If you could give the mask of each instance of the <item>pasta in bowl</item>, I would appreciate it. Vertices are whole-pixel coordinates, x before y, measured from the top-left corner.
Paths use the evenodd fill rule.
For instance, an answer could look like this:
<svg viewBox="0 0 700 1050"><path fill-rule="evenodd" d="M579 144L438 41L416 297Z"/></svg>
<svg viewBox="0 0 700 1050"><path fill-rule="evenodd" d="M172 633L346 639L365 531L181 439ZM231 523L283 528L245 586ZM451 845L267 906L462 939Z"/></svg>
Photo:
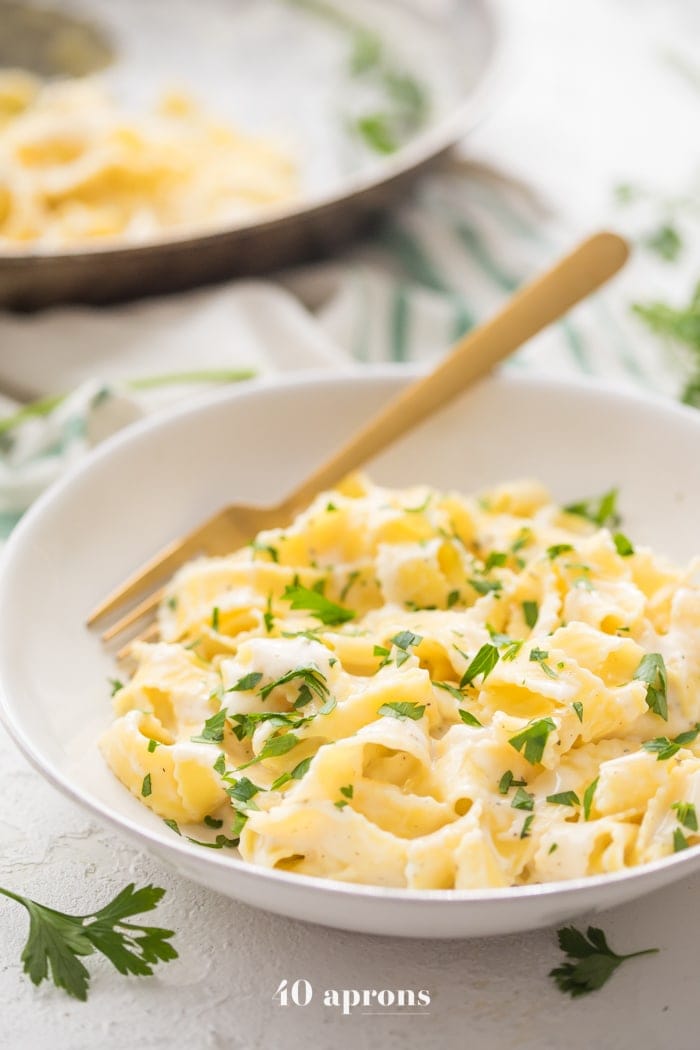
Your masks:
<svg viewBox="0 0 700 1050"><path fill-rule="evenodd" d="M410 568L379 561L377 579L400 590L379 594L367 573L343 594L350 573L369 560L359 546L320 556L267 537L279 560L260 546L223 560L226 572L243 574L224 602L228 582L210 562L194 565L177 580L162 611L162 641L145 652L133 680L83 625L87 610L135 565L232 498L269 503L312 467L407 381L411 373L386 366L371 373L252 382L173 415L152 418L103 445L32 508L12 534L0 567L0 714L19 746L41 774L100 823L185 876L227 897L294 918L357 931L427 938L501 934L557 923L659 890L700 869L692 821L692 778L686 777L694 760L692 693L693 615L694 575L648 553L647 547L684 565L696 553L700 498L694 479L700 417L690 409L589 384L500 375L481 383L368 466L372 483L321 502L314 542L331 544L346 505L363 523L374 499L407 507L375 511L414 530L436 529L447 492L487 492L495 479L541 477L556 503L539 487L509 486L510 500L527 491L541 503L497 511L543 531L538 542L508 554L509 532L485 540L482 554L455 541L467 580L501 582L485 595L456 582L435 538L415 532L398 545L420 553L450 581L423 598L410 591ZM439 889L408 886L407 867L394 856L380 883L341 878L342 842L333 843L333 874L307 874L283 827L276 855L271 824L314 784L317 812L371 828L359 848L394 837L415 855L421 835L404 833L412 820L425 839L460 828L491 807L510 826L510 853L487 871L501 880L482 888L457 887L457 848L440 855ZM542 852L548 865L565 856L564 838L551 854L538 848L548 822L558 821L565 835L585 835L614 818L636 837L616 871L610 841L596 843L584 876L534 874L529 857ZM585 813L586 793L606 761L612 774L628 755L607 752L588 734L616 700L622 722L601 741L625 740L646 774L637 797L620 792L608 809L602 774ZM135 723L130 790L114 775L98 746L123 718ZM562 516L559 507L617 487L622 524L601 529L578 514ZM513 707L494 713L515 667L537 686L543 708ZM329 690L296 708L303 680L279 684L262 699L260 690L315 660ZM398 749L365 739L377 729L415 740L411 780L402 780L391 760ZM419 745L441 755L444 784L463 779L452 795L430 799ZM317 615L325 599L355 616L328 625L283 594L294 586L314 592ZM277 716L315 718L295 728L284 718L239 741L234 717L274 711ZM617 609L618 622L594 618L594 595L571 568L586 552L593 586ZM176 779L189 772L187 808L164 821L164 804L186 805L156 774L170 759ZM564 625L555 622L543 588L551 573L558 582L551 598L589 603ZM548 718L556 723L536 764L541 739L510 744L528 725ZM498 650L498 662L460 686L468 665L486 644ZM273 738L300 737L286 754L270 755L241 770ZM577 677L599 682L596 700L557 692ZM571 636L574 618L609 654L605 660ZM383 825L411 795L417 799L415 815L403 806L401 835ZM445 628L451 616L473 619L463 644ZM644 822L657 832L647 861L636 855ZM492 527L478 498L463 500L478 528ZM401 537L375 522L372 542L389 547ZM444 750L461 739L485 764L459 767L469 750ZM106 681L117 676L120 712L114 721ZM588 749L598 757L571 775L573 753ZM406 691L398 696L371 694L391 677ZM348 770L318 768L334 747ZM227 689L249 674L249 688L217 692L228 660ZM529 591L516 558L525 559L539 580ZM661 661L639 668L645 655L661 655L665 680L650 677ZM654 801L656 777L669 777L669 794ZM571 790L580 802L571 806L546 800ZM231 843L239 838L258 854L251 863ZM176 722L169 698L191 696ZM483 743L500 717L502 729L492 751ZM568 542L578 550L550 558L549 549ZM646 696L659 708L665 695L669 720L650 710ZM266 646L286 647L285 661L273 661ZM596 517L612 511L609 501L586 508ZM221 742L216 723L204 728L226 705ZM524 643L512 661L504 637ZM512 608L512 623L496 615L504 601ZM362 523L356 543L370 543L370 530ZM379 707L403 701L408 706L379 715ZM225 780L212 768L223 751ZM430 631L430 618L443 618L442 629ZM268 637L264 615L278 618ZM525 785L501 782L508 771ZM636 553L624 554L623 531ZM557 741L570 745L559 761ZM532 648L549 656L529 661ZM320 713L331 694L336 707ZM367 708L356 708L363 687Z"/></svg>
<svg viewBox="0 0 700 1050"><path fill-rule="evenodd" d="M247 547L225 558L200 559L184 567L171 582L160 610L161 642L137 645L135 675L115 693L116 720L100 740L103 754L118 778L175 831L207 846L234 847L252 864L356 883L416 889L504 888L616 872L669 855L700 841L696 807L700 807L700 647L694 638L700 619L700 560L682 570L619 532L614 490L597 499L560 508L541 484L524 480L468 497L427 487L388 489L356 476L332 492L323 493L288 528L263 532Z"/></svg>

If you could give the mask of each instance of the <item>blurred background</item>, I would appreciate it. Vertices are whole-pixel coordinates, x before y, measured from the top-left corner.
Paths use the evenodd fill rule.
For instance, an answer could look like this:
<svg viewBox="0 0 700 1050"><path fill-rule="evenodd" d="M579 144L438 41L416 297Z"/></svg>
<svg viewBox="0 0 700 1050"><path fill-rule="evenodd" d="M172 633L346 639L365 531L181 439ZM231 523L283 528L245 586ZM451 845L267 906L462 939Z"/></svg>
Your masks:
<svg viewBox="0 0 700 1050"><path fill-rule="evenodd" d="M7 530L38 490L97 442L143 414L249 376L305 368L348 367L383 361L429 360L494 310L510 293L588 231L608 226L628 235L634 258L611 287L523 348L507 366L558 375L589 374L696 403L700 400L700 309L694 293L700 274L700 178L695 130L700 112L700 7L687 0L372 0L168 0L0 0L0 411L4 458L0 460L0 508Z"/></svg>

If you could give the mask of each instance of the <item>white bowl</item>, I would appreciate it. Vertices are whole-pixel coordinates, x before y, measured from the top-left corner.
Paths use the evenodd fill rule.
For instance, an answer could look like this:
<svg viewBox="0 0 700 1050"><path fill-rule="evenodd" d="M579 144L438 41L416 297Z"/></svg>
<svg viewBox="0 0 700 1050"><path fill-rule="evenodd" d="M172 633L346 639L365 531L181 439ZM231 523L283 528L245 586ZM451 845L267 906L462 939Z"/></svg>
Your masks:
<svg viewBox="0 0 700 1050"><path fill-rule="evenodd" d="M85 615L98 598L159 546L230 500L275 500L406 381L407 372L387 367L367 374L250 384L170 417L150 420L114 438L38 502L15 531L5 551L0 576L0 704L8 728L29 760L58 788L194 880L224 894L285 915L352 930L409 936L448 937L506 933L554 923L639 896L700 869L700 849L691 849L631 871L558 883L488 891L401 890L359 886L254 867L229 854L202 849L178 837L125 790L106 768L94 741L112 719L106 678L115 672L96 635L84 628ZM469 490L528 475L543 479L562 502L592 495L619 484L626 532L676 558L687 559L700 547L700 498L696 466L700 442L700 415L688 409L595 386L498 375L479 385L371 464L371 476L386 484L427 483Z"/></svg>

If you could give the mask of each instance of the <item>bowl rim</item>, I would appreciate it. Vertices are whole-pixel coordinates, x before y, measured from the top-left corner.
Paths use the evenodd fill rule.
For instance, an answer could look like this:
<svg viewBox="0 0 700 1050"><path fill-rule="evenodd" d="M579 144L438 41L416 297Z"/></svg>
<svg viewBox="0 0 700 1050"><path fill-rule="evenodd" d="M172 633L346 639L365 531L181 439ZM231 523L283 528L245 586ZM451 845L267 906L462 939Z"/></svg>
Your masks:
<svg viewBox="0 0 700 1050"><path fill-rule="evenodd" d="M330 189L318 191L308 197L271 206L262 216L224 226L208 225L162 233L146 242L125 243L117 239L107 242L81 244L70 249L36 245L28 250L3 246L0 250L0 266L15 269L46 263L60 264L78 260L111 259L126 257L137 259L154 253L205 248L237 236L263 235L281 226L305 220L371 192L419 168L454 145L480 122L488 108L490 100L500 94L514 64L514 28L504 0L476 0L478 13L489 33L491 49L485 68L473 88L441 117L414 136L393 154L381 157L366 169L342 176Z"/></svg>
<svg viewBox="0 0 700 1050"><path fill-rule="evenodd" d="M172 833L172 839L158 831L143 826L129 815L117 813L111 807L71 782L70 778L43 757L40 749L34 745L5 690L5 650L0 642L0 721L25 758L52 786L109 825L161 855L167 854L244 877L261 879L272 887L281 883L291 889L312 890L336 897L378 899L392 907L410 902L433 908L457 904L499 903L524 907L528 901L546 899L565 900L590 890L626 882L648 881L657 873L679 869L678 877L697 868L700 861L700 845L662 858L616 872L527 885L472 890L452 889L419 889L363 884L263 867L236 857L210 850L199 851L183 837ZM138 421L106 440L39 497L15 528L0 555L0 607L6 584L6 571L17 548L22 548L54 503L101 469L103 462L122 450L148 440L149 433L187 424L217 405L280 389L319 388L352 382L362 387L380 381L390 385L398 380L407 381L426 369L412 365L388 363L341 371L315 369L287 375L271 375L214 393L211 397ZM619 402L671 418L683 419L700 431L700 415L697 410L657 395L613 385L589 376L574 379L498 371L473 386L486 383L523 390L534 389L554 395L560 393Z"/></svg>

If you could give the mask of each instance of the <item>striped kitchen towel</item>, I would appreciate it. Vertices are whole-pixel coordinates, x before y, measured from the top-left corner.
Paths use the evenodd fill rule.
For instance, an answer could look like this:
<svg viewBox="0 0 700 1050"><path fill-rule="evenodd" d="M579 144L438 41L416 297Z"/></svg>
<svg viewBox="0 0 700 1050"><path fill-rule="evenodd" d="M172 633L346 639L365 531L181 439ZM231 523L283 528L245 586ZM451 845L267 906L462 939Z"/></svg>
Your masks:
<svg viewBox="0 0 700 1050"><path fill-rule="evenodd" d="M283 275L281 284L244 282L108 309L66 308L35 316L0 316L0 391L44 398L35 411L19 411L9 398L0 407L7 415L0 423L0 535L6 535L23 511L42 490L104 438L146 414L207 391L212 384L253 373L270 373L305 368L341 368L363 363L428 361L497 309L506 297L584 235L550 213L528 188L493 171L455 159L421 181L403 203L389 213L376 231L337 258ZM679 268L641 250L613 283L528 344L503 366L556 376L591 376L675 397L682 384L682 362L669 355L630 312L633 300L667 294L678 300L700 270L700 237L694 238ZM654 218L643 209L621 210L601 217L600 227L611 222L636 237Z"/></svg>

